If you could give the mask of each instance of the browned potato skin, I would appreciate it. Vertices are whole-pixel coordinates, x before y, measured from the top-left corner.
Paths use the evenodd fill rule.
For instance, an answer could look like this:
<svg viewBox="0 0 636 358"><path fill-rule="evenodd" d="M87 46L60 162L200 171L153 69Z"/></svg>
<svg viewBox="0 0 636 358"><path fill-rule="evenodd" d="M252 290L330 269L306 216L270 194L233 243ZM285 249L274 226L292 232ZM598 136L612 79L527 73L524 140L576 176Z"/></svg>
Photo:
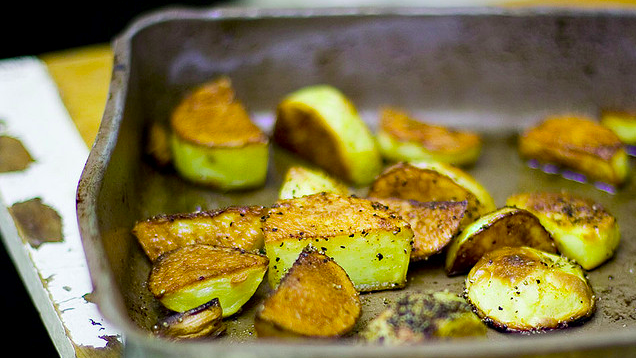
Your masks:
<svg viewBox="0 0 636 358"><path fill-rule="evenodd" d="M244 271L256 267L266 267L269 261L267 257L263 255L246 252L240 249L198 244L184 246L160 256L154 263L148 281L148 288L155 297L159 299L165 295L172 293L206 279L224 276L239 275Z"/></svg>
<svg viewBox="0 0 636 358"><path fill-rule="evenodd" d="M261 218L267 209L261 206L249 206L247 207L230 207L222 209L208 211L167 215L159 215L136 223L132 231L151 261L156 260L161 254L186 245L195 244L205 244L229 247L233 247L250 251L260 250L263 246L263 239ZM190 230L183 230L186 225Z"/></svg>
<svg viewBox="0 0 636 358"><path fill-rule="evenodd" d="M196 88L184 98L174 110L170 119L171 127L175 134L182 139L201 146L230 147L241 147L248 144L261 143L267 143L270 139L251 120L242 103L237 100L229 78L221 77L205 83Z"/></svg>
<svg viewBox="0 0 636 358"><path fill-rule="evenodd" d="M481 205L476 197L471 193L446 176L440 175L436 171L420 169L406 163L397 163L386 169L373 183L368 193L368 197L380 198L388 198L392 197L396 198L414 200L422 202L439 201L454 201L458 202L467 201L467 206L463 221L462 226L473 221L483 214Z"/></svg>
<svg viewBox="0 0 636 358"><path fill-rule="evenodd" d="M435 254L441 252L451 240L459 232L461 220L464 216L467 205L467 201L455 202L446 201L440 202L420 202L413 200L408 200L393 198L370 198L370 200L376 201L386 205L389 209L394 211L410 224L414 234L411 255L411 261L424 260Z"/></svg>
<svg viewBox="0 0 636 358"><path fill-rule="evenodd" d="M284 277L277 289L265 300L257 313L255 321L255 327L259 337L336 337L345 335L352 330L361 313L361 304L359 295L345 271L334 261L324 254L308 247L299 256L297 260Z"/></svg>
<svg viewBox="0 0 636 358"><path fill-rule="evenodd" d="M589 118L572 116L556 116L547 118L536 126L530 128L522 134L519 140L519 152L524 157L531 158L550 163L562 165L581 173L593 179L617 186L622 184L626 178L618 172L612 165L613 158L618 155L624 155L624 145L616 134L608 128Z"/></svg>
<svg viewBox="0 0 636 358"><path fill-rule="evenodd" d="M548 252L553 253L557 252L556 246L551 236L543 227L538 219L532 214L526 210L519 209L509 212L503 213L490 225L480 227L474 232L472 236L460 245L455 255L455 259L451 265L446 267L447 275L455 275L468 272L479 259L486 253L502 247L527 246L533 247Z"/></svg>
<svg viewBox="0 0 636 358"><path fill-rule="evenodd" d="M225 331L226 326L222 319L222 309L217 298L212 299L214 300L185 312L176 312L160 320L157 325L153 326L153 333L163 337L175 340L192 339L207 337L217 337Z"/></svg>

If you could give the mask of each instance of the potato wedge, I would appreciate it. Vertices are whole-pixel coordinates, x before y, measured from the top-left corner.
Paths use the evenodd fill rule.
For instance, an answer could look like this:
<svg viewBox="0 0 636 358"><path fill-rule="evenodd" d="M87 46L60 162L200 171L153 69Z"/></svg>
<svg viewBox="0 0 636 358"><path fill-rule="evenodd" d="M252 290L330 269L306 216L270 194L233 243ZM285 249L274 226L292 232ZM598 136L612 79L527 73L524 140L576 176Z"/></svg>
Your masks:
<svg viewBox="0 0 636 358"><path fill-rule="evenodd" d="M460 224L466 210L467 205L467 201L455 202L420 202L413 200L409 200L393 198L368 198L371 200L376 201L387 206L389 209L394 211L409 223L414 233L410 261L424 260L435 254L440 253L459 231Z"/></svg>
<svg viewBox="0 0 636 358"><path fill-rule="evenodd" d="M588 180L598 181L619 187L626 181L629 170L629 161L624 145L616 134L606 127L589 118L572 116L556 116L547 118L537 125L526 130L519 139L519 151L522 157L563 166L586 176Z"/></svg>
<svg viewBox="0 0 636 358"><path fill-rule="evenodd" d="M258 309L255 321L255 328L259 337L336 337L345 335L352 330L361 314L361 304L359 295L344 269L338 265L335 261L311 246L311 243L302 251L293 265L285 275L277 288L263 303Z"/></svg>
<svg viewBox="0 0 636 358"><path fill-rule="evenodd" d="M528 246L552 253L557 253L556 245L550 234L541 224L538 218L528 211L516 208L504 207L481 217L466 227L461 234L454 239L448 247L445 265L447 275L454 275L468 272L477 261L486 253L501 247L512 246Z"/></svg>
<svg viewBox="0 0 636 358"><path fill-rule="evenodd" d="M343 195L349 195L349 188L344 183L325 172L319 169L300 166L292 166L287 171L282 185L279 191L279 199L290 199L323 192L331 192Z"/></svg>
<svg viewBox="0 0 636 358"><path fill-rule="evenodd" d="M414 118L409 113L396 108L388 107L382 109L380 117L380 125L376 137L383 157L394 162L408 161L429 160L447 163L459 166L474 164L480 156L482 143L480 136L472 132L455 130L443 126L426 123Z"/></svg>
<svg viewBox="0 0 636 358"><path fill-rule="evenodd" d="M230 80L226 76L200 85L175 108L170 119L172 160L177 172L183 177L195 183L212 186L221 190L235 190L253 188L263 185L266 179L269 153L269 139L263 131L253 123L241 102L236 99Z"/></svg>
<svg viewBox="0 0 636 358"><path fill-rule="evenodd" d="M522 193L511 196L507 199L506 204L512 206L528 210L538 217L542 224L551 234L560 253L574 260L586 270L591 270L599 266L613 256L620 242L620 229L616 218L600 204L589 199L566 193L542 192Z"/></svg>
<svg viewBox="0 0 636 358"><path fill-rule="evenodd" d="M485 188L466 172L458 168L445 163L422 161L416 162L400 162L389 167L380 174L372 184L367 197L385 198L392 197L415 200L423 202L432 201L467 201L467 209L461 226L464 226L486 213L496 209L493 199Z"/></svg>
<svg viewBox="0 0 636 358"><path fill-rule="evenodd" d="M268 260L266 256L247 252L240 249L220 247L202 244L195 244L178 248L161 256L154 262L148 281L148 287L152 294L168 309L179 312L183 312L189 310L217 297L223 311L223 317L233 315L252 297L262 280L267 269Z"/></svg>
<svg viewBox="0 0 636 358"><path fill-rule="evenodd" d="M537 331L561 328L585 319L591 316L595 309L595 297L582 269L577 265L564 257L527 247L505 247L486 253L471 270L465 281L467 299L474 307L478 315L496 328L506 331Z"/></svg>
<svg viewBox="0 0 636 358"><path fill-rule="evenodd" d="M275 143L323 169L338 178L356 186L368 185L381 170L382 162L377 145L369 129L359 116L354 106L341 91L327 85L316 85L300 89L288 95L282 100L277 109L277 116L273 132L273 139Z"/></svg>
<svg viewBox="0 0 636 358"><path fill-rule="evenodd" d="M270 260L268 275L269 284L273 287L277 287L282 277L293 264L302 250L310 243L321 250L345 269L358 291L368 291L398 288L405 286L413 235L410 225L384 205L360 198L342 196L331 193L320 193L299 198L278 201L270 210L266 216L263 225L266 252Z"/></svg>
<svg viewBox="0 0 636 358"><path fill-rule="evenodd" d="M391 306L382 312L367 325L361 335L366 341L373 343L380 343L388 345L397 345L423 343L432 339L447 339L471 336L485 336L488 327L478 318L464 298L447 291L434 292L411 292L402 294Z"/></svg>
<svg viewBox="0 0 636 358"><path fill-rule="evenodd" d="M600 123L614 132L623 143L630 145L636 145L636 112L609 110L605 110L601 112Z"/></svg>
<svg viewBox="0 0 636 358"><path fill-rule="evenodd" d="M193 339L218 336L224 332L226 328L225 324L222 319L222 310L217 297L202 305L189 310L185 312L175 312L166 317L162 318L152 329L153 333L163 337L176 340Z"/></svg>
<svg viewBox="0 0 636 358"><path fill-rule="evenodd" d="M132 232L138 240L150 260L154 261L162 254L180 247L196 243L238 248L250 251L260 250L263 246L262 224L261 219L267 209L261 206L248 206L244 207L229 207L215 210L167 215L160 215L137 222L133 228Z"/></svg>

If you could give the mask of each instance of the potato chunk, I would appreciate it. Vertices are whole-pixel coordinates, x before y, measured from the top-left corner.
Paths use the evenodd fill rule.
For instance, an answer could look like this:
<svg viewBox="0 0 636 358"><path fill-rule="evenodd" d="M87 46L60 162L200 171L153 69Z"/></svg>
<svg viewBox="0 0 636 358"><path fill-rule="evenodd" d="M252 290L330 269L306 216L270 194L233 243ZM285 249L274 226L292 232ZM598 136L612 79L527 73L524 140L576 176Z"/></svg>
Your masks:
<svg viewBox="0 0 636 358"><path fill-rule="evenodd" d="M304 166L292 166L287 171L282 185L279 191L279 199L290 199L323 192L331 192L342 195L348 195L349 189L346 185L337 179L331 176L327 173L319 169L303 167Z"/></svg>
<svg viewBox="0 0 636 358"><path fill-rule="evenodd" d="M394 211L409 223L414 233L411 255L411 261L424 260L435 254L441 252L451 240L459 231L459 226L466 210L467 201L455 202L420 202L413 200L409 200L393 198L370 198L370 200L376 201L386 205L389 209Z"/></svg>
<svg viewBox="0 0 636 358"><path fill-rule="evenodd" d="M291 336L320 337L335 337L344 335L351 331L361 314L361 304L359 295L347 274L337 263L326 255L309 246L301 253L290 269L283 278L279 286L260 306L255 319L255 327L259 337L287 337Z"/></svg>
<svg viewBox="0 0 636 358"><path fill-rule="evenodd" d="M198 306L217 297L223 311L223 318L235 313L252 297L262 280L267 269L268 260L266 256L247 252L243 250L200 244L195 244L181 247L162 255L153 265L148 281L148 286L151 292L166 308L179 312L183 312Z"/></svg>
<svg viewBox="0 0 636 358"><path fill-rule="evenodd" d="M177 171L182 177L199 184L208 185L223 190L234 190L251 188L263 185L266 179L269 151L268 147L269 139L261 129L253 123L241 102L236 99L230 80L226 76L206 83L194 89L175 109L170 119L172 160Z"/></svg>
<svg viewBox="0 0 636 358"><path fill-rule="evenodd" d="M591 180L598 181L617 186L623 184L627 178L629 167L628 157L623 144L617 135L608 128L589 118L570 116L559 116L547 118L537 125L526 130L519 139L519 153L524 157L558 165L568 168L585 175Z"/></svg>
<svg viewBox="0 0 636 358"><path fill-rule="evenodd" d="M595 297L582 269L564 257L527 247L505 247L488 253L472 268L465 281L467 298L475 308L479 316L497 328L506 331L534 331L561 328L591 316L595 309Z"/></svg>
<svg viewBox="0 0 636 358"><path fill-rule="evenodd" d="M160 215L137 222L133 228L132 232L136 237L150 260L154 262L161 254L183 246L197 243L238 248L250 251L255 251L263 248L263 239L261 218L267 210L261 206L249 206L247 207L230 207L222 209L189 213L183 213L168 215Z"/></svg>
<svg viewBox="0 0 636 358"><path fill-rule="evenodd" d="M340 179L357 186L368 185L381 170L382 166L381 157L374 138L369 129L359 116L353 104L338 89L325 85L317 85L300 89L288 95L282 100L277 109L277 116L273 133L274 142Z"/></svg>
<svg viewBox="0 0 636 358"><path fill-rule="evenodd" d="M392 197L415 200L423 202L432 201L467 201L467 209L462 223L462 227L475 220L482 215L496 209L494 201L486 189L467 173L460 169L445 163L420 161L408 163L404 162L395 164L384 170L372 184L368 194L369 197L385 198Z"/></svg>
<svg viewBox="0 0 636 358"><path fill-rule="evenodd" d="M615 217L600 204L589 199L565 193L543 192L521 193L507 198L507 205L525 209L531 212L538 217L542 224L551 234L560 253L574 260L586 270L594 269L612 257L620 241L620 229Z"/></svg>
<svg viewBox="0 0 636 358"><path fill-rule="evenodd" d="M612 130L620 139L624 143L630 145L636 145L636 112L608 110L602 111L600 120L601 124Z"/></svg>
<svg viewBox="0 0 636 358"><path fill-rule="evenodd" d="M353 197L346 197L331 193L321 193L299 198L278 201L266 215L263 226L266 253L270 259L268 279L272 287L276 287L283 276L296 260L302 249L310 243L321 250L343 267L359 291L368 291L403 287L406 282L413 232L408 223L384 205L365 199Z"/></svg>
<svg viewBox="0 0 636 358"><path fill-rule="evenodd" d="M523 209L505 207L483 216L466 227L461 234L454 239L448 247L445 266L447 274L454 275L467 272L485 253L501 247L512 246L528 246L552 253L557 252L554 240L533 214Z"/></svg>
<svg viewBox="0 0 636 358"><path fill-rule="evenodd" d="M450 129L444 126L426 123L412 117L407 112L394 108L385 108L381 111L380 126L376 136L383 157L395 162L406 161L431 160L460 166L473 164L479 158L481 151L481 138L475 133Z"/></svg>
<svg viewBox="0 0 636 358"><path fill-rule="evenodd" d="M161 319L152 329L155 334L174 340L191 339L206 337L214 337L220 335L225 331L226 327L222 319L222 310L217 297L202 305L189 310L185 312L177 312Z"/></svg>
<svg viewBox="0 0 636 358"><path fill-rule="evenodd" d="M402 294L389 308L382 312L367 325L361 335L367 341L374 343L380 343L388 345L396 345L422 343L432 339L445 339L472 336L485 336L487 329L486 325L479 319L465 299L447 291L439 292L413 292Z"/></svg>

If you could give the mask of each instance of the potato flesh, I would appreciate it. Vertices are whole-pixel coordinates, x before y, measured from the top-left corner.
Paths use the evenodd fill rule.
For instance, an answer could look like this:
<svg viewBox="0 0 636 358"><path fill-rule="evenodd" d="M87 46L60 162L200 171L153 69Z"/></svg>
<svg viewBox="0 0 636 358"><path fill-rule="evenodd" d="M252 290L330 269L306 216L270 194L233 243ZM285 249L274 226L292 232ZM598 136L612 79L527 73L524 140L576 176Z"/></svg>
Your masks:
<svg viewBox="0 0 636 358"><path fill-rule="evenodd" d="M338 90L330 86L318 85L300 89L290 94L279 104L273 134L274 142L340 179L357 186L368 185L380 171L382 166L381 157L373 136L358 114L352 103Z"/></svg>
<svg viewBox="0 0 636 358"><path fill-rule="evenodd" d="M519 149L521 156L563 166L585 175L591 180L600 181L612 185L619 186L625 182L629 171L628 157L623 144L617 135L608 128L589 118L569 116L547 118L536 126L529 129L522 134L519 141Z"/></svg>
<svg viewBox="0 0 636 358"><path fill-rule="evenodd" d="M315 250L309 250L303 249L297 260L284 277L278 287L263 303L256 316L255 325L259 337L280 336L338 337L345 334L352 330L361 313L361 304L358 293L352 283L344 269L327 256Z"/></svg>
<svg viewBox="0 0 636 358"><path fill-rule="evenodd" d="M477 134L465 131L452 130L443 126L428 124L417 120L404 111L394 108L384 108L381 113L380 127L376 136L383 156L388 159L395 162L404 161L431 160L458 165L466 165L474 163L479 157L481 150L481 139Z"/></svg>
<svg viewBox="0 0 636 358"><path fill-rule="evenodd" d="M501 247L512 246L528 246L552 253L558 252L553 239L535 216L526 210L505 207L485 215L465 228L461 234L455 238L448 248L445 267L447 274L452 275L468 272L477 261L486 253Z"/></svg>
<svg viewBox="0 0 636 358"><path fill-rule="evenodd" d="M183 214L161 215L137 222L132 230L150 260L154 261L162 254L180 247L192 244L205 244L237 248L252 251L260 250L263 246L263 239L261 218L267 209L261 206L251 206L247 207L230 207L218 210L206 211Z"/></svg>
<svg viewBox="0 0 636 358"><path fill-rule="evenodd" d="M496 209L494 202L487 190L467 173L458 168L442 163L420 161L408 163L398 163L387 168L373 183L368 193L369 197L387 198L391 197L414 200L423 202L434 201L467 201L467 207L462 224L462 227L475 220L482 215Z"/></svg>
<svg viewBox="0 0 636 358"><path fill-rule="evenodd" d="M478 314L496 328L507 331L534 331L561 328L591 316L595 309L595 297L582 269L564 257L527 247L505 247L488 253L472 268L465 281L467 298L475 308Z"/></svg>
<svg viewBox="0 0 636 358"><path fill-rule="evenodd" d="M586 270L594 269L612 257L620 242L620 230L616 219L602 205L586 198L580 197L565 193L541 192L534 193L522 193L511 196L507 200L507 205L525 209L533 213L551 234L560 253L574 260Z"/></svg>
<svg viewBox="0 0 636 358"><path fill-rule="evenodd" d="M263 278L267 269L268 260L265 256L246 252L238 249L197 244L185 246L162 255L154 264L148 280L148 287L153 294L166 308L179 312L183 312L203 304L217 297L223 310L223 316L227 317L235 313L252 297Z"/></svg>
<svg viewBox="0 0 636 358"><path fill-rule="evenodd" d="M630 145L636 145L636 113L632 113L623 111L603 111L600 120L602 124L612 130L620 139L624 143Z"/></svg>
<svg viewBox="0 0 636 358"><path fill-rule="evenodd" d="M389 345L396 345L422 343L432 339L465 337L470 336L484 336L487 330L486 326L472 311L471 306L462 298L447 291L439 292L412 292L403 294L388 308L382 312L367 325L361 335L366 340L373 343L377 342Z"/></svg>
<svg viewBox="0 0 636 358"><path fill-rule="evenodd" d="M321 250L343 267L359 291L368 291L397 288L405 286L413 235L413 231L407 223L383 205L364 199L352 197L345 197L331 193L320 193L312 195L288 200L282 200L272 207L266 216L263 225L266 253L270 259L268 278L271 286L276 287L283 276L296 260L301 251L310 243Z"/></svg>
<svg viewBox="0 0 636 358"><path fill-rule="evenodd" d="M330 192L342 195L347 195L349 190L345 184L321 170L299 166L294 166L289 168L279 191L279 199L290 199L323 192Z"/></svg>
<svg viewBox="0 0 636 358"><path fill-rule="evenodd" d="M420 202L412 200L408 200L392 198L370 198L371 200L379 202L387 206L398 214L409 223L414 233L411 255L411 261L424 260L435 254L440 253L458 232L460 224L466 210L467 202Z"/></svg>
<svg viewBox="0 0 636 358"><path fill-rule="evenodd" d="M222 78L202 84L184 98L174 110L170 119L171 136L170 143L174 167L181 176L196 183L207 185L223 190L233 190L256 187L262 185L266 178L268 159L268 146L269 140L262 130L253 123L242 104L235 99L231 83L228 78Z"/></svg>

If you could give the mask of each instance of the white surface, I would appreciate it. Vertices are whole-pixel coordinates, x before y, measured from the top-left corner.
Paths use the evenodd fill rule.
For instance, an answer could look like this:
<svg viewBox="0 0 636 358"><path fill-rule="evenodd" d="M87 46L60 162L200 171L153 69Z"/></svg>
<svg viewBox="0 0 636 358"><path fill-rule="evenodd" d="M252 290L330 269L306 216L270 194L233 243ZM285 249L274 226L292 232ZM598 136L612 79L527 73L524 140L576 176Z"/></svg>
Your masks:
<svg viewBox="0 0 636 358"><path fill-rule="evenodd" d="M89 151L80 136L60 98L57 88L47 71L46 66L37 58L19 58L0 61L0 134L18 138L35 161L23 172L0 173L0 229L4 243L16 266L45 323L58 352L63 356L76 356L72 344L100 348L105 347L107 341L99 336L120 335L108 327L99 313L95 304L87 302L82 296L93 291L77 225L75 204L76 188ZM55 209L62 218L64 242L45 243L35 250L18 236L6 209L16 203L37 197L41 198L43 203Z"/></svg>

